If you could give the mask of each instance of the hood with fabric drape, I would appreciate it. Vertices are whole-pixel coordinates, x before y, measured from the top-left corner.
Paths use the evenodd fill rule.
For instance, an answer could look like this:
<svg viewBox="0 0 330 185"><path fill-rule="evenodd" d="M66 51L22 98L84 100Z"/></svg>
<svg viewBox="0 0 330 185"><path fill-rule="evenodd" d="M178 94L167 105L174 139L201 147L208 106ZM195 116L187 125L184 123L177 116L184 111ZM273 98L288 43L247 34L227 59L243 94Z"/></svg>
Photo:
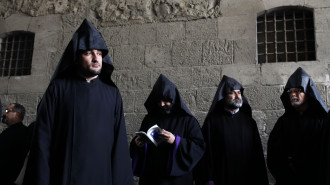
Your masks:
<svg viewBox="0 0 330 185"><path fill-rule="evenodd" d="M52 82L54 79L69 75L70 75L74 72L75 64L78 55L78 51L90 50L94 49L102 51L103 59L101 74L98 76L102 79L107 83L111 85L115 85L114 84L111 79L111 75L114 69L110 58L108 54L108 49L104 40L100 32L96 29L94 25L90 23L86 18L80 26L74 34L71 40L65 50L51 79Z"/></svg>
<svg viewBox="0 0 330 185"><path fill-rule="evenodd" d="M176 110L180 110L191 116L193 116L189 109L187 107L184 103L175 84L173 83L167 78L162 74L161 73L159 77L157 80L154 85L152 90L144 105L149 113L155 113L156 109L158 111L157 104L161 100L171 101L171 102Z"/></svg>
<svg viewBox="0 0 330 185"><path fill-rule="evenodd" d="M324 101L318 91L313 82L311 77L300 67L289 77L289 78L283 92L281 96L281 100L285 109L286 112L291 112L295 110L291 105L291 103L289 95L287 92L290 88L301 88L306 95L307 95L309 104L309 108L317 113L319 113L322 117L326 117L328 111L327 107L324 102Z"/></svg>
<svg viewBox="0 0 330 185"><path fill-rule="evenodd" d="M240 111L243 111L249 114L250 115L252 115L252 111L250 106L247 100L244 95L244 89L242 85L236 80L233 78L224 75L220 83L219 84L218 88L211 105L208 115L210 115L220 103L222 106L224 102L223 101L228 93L232 92L234 90L240 90L241 92L243 103L242 108L241 106Z"/></svg>

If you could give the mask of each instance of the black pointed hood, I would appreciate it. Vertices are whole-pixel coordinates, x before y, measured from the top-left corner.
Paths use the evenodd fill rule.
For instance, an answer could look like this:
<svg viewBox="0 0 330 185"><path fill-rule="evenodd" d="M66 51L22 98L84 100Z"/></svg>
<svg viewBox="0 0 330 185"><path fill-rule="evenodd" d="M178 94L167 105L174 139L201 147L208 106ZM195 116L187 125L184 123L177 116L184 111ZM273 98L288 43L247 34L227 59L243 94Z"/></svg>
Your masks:
<svg viewBox="0 0 330 185"><path fill-rule="evenodd" d="M71 40L66 48L52 77L51 81L57 78L68 75L72 73L74 69L75 62L77 58L78 51L83 50L89 50L94 49L101 50L103 57L102 70L99 78L104 78L107 83L114 84L111 80L111 75L114 68L110 59L108 55L108 49L104 40L100 32L86 19L85 19L77 30L74 34Z"/></svg>
<svg viewBox="0 0 330 185"><path fill-rule="evenodd" d="M161 100L170 100L175 108L175 110L179 110L184 112L189 115L193 116L189 109L187 107L184 103L175 84L173 83L167 78L162 74L161 74L155 83L151 92L144 105L149 113L155 113L156 109L157 111L157 103Z"/></svg>
<svg viewBox="0 0 330 185"><path fill-rule="evenodd" d="M281 99L286 112L290 112L295 110L294 109L291 105L289 94L286 92L291 88L302 88L304 92L308 97L309 104L310 110L312 110L318 113L322 116L326 116L328 111L327 107L326 105L314 84L311 77L300 67L289 77L289 78L287 83L281 96Z"/></svg>
<svg viewBox="0 0 330 185"><path fill-rule="evenodd" d="M244 95L244 89L242 85L236 80L233 78L224 75L220 83L219 84L217 91L215 95L211 106L208 115L209 115L213 112L216 106L216 105L221 104L223 105L223 100L229 92L233 91L234 90L240 90L241 92L243 103L242 108L241 106L240 111L242 111L246 112L252 116L252 111L250 106L247 100Z"/></svg>

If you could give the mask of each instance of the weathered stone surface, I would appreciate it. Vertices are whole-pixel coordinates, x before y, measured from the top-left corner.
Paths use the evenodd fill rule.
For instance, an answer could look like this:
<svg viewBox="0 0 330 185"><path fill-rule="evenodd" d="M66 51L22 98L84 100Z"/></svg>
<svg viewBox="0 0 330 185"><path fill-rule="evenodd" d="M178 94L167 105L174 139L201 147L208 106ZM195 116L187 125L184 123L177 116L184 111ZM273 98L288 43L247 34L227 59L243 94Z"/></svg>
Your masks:
<svg viewBox="0 0 330 185"><path fill-rule="evenodd" d="M179 88L177 89L187 89L192 87L193 86L192 83L193 78L192 77L192 68L190 67L178 67L176 68L166 68L162 69L160 68L155 69L151 76L152 84L156 81L160 74L163 74L170 80Z"/></svg>
<svg viewBox="0 0 330 185"><path fill-rule="evenodd" d="M234 41L233 48L233 63L236 64L240 65L241 64L250 64L252 65L257 63L256 58L256 45L254 44L250 44L255 42L255 37L251 37L250 39L242 40L238 40Z"/></svg>
<svg viewBox="0 0 330 185"><path fill-rule="evenodd" d="M168 44L176 40L183 40L185 37L185 23L183 22L178 22L172 23L174 22L170 22L168 23L157 23L157 43L159 43L164 44L162 43Z"/></svg>
<svg viewBox="0 0 330 185"><path fill-rule="evenodd" d="M151 88L150 79L151 73L148 71L141 71L137 70L133 71L126 70L122 70L115 73L114 73L112 78L115 80L116 84L120 89L121 90L138 90Z"/></svg>
<svg viewBox="0 0 330 185"><path fill-rule="evenodd" d="M129 41L129 26L118 26L116 27L112 27L100 28L100 31L106 42L108 47L113 47L123 45L128 45Z"/></svg>
<svg viewBox="0 0 330 185"><path fill-rule="evenodd" d="M252 111L252 115L254 120L256 121L259 131L260 134L264 133L266 128L266 116L264 112L262 111Z"/></svg>
<svg viewBox="0 0 330 185"><path fill-rule="evenodd" d="M250 104L253 110L271 110L282 109L283 107L282 103L280 99L280 95L281 95L283 91L283 87L279 86L266 86L262 87L258 86L253 86L255 87L245 87L244 93Z"/></svg>
<svg viewBox="0 0 330 185"><path fill-rule="evenodd" d="M197 110L196 105L197 93L196 89L180 89L179 92L183 101L187 107L191 112L193 112Z"/></svg>
<svg viewBox="0 0 330 185"><path fill-rule="evenodd" d="M18 0L16 1L0 1L0 16L7 17L15 13L24 13L31 16L39 16L53 14L67 14L81 12L85 12L86 15L92 15L106 23L119 24L124 24L137 22L141 23L146 22L165 21L190 20L210 17L212 18L220 16L219 6L221 1L217 0L206 1L200 0L186 0L182 1L164 0L117 0L113 1L107 0L83 1L53 0L41 0L37 1L31 0Z"/></svg>
<svg viewBox="0 0 330 185"><path fill-rule="evenodd" d="M202 60L202 42L200 41L177 41L173 42L172 54L172 58L173 66L178 67L192 66L196 66L200 64Z"/></svg>
<svg viewBox="0 0 330 185"><path fill-rule="evenodd" d="M136 91L135 92L134 109L135 114L136 113L141 114L141 113L143 114L147 114L147 111L144 105L144 104L146 101L151 92L152 89L151 88L149 89L142 90ZM152 86L154 85L153 83Z"/></svg>
<svg viewBox="0 0 330 185"><path fill-rule="evenodd" d="M201 88L197 90L197 99L196 105L198 110L201 111L208 112L211 105L214 97L217 90L217 87L213 87L215 88Z"/></svg>
<svg viewBox="0 0 330 185"><path fill-rule="evenodd" d="M193 67L192 75L193 79L193 85L196 87L217 87L220 81L221 77L221 67L219 66L201 66L199 67Z"/></svg>
<svg viewBox="0 0 330 185"><path fill-rule="evenodd" d="M145 56L145 47L142 45L122 45L118 47L114 47L114 53L113 64L117 70L124 69L128 69L135 70L142 69L144 64Z"/></svg>
<svg viewBox="0 0 330 185"><path fill-rule="evenodd" d="M138 24L130 26L129 31L130 29L129 38L129 44L133 45L136 44L152 44L156 43L156 24L149 24L137 25Z"/></svg>
<svg viewBox="0 0 330 185"><path fill-rule="evenodd" d="M251 40L250 46L252 45L251 43L255 43L256 39L255 29L256 27L256 16L253 12L253 14L239 15L235 15L231 16L225 15L219 18L218 19L218 37L219 39L238 40Z"/></svg>
<svg viewBox="0 0 330 185"><path fill-rule="evenodd" d="M125 90L120 90L121 95L122 97L123 105L123 109L125 113L134 113L134 105L135 95L135 91Z"/></svg>
<svg viewBox="0 0 330 185"><path fill-rule="evenodd" d="M326 101L328 109L330 108L330 86L327 86L327 100Z"/></svg>
<svg viewBox="0 0 330 185"><path fill-rule="evenodd" d="M314 19L315 31L318 32L328 32L330 29L330 9L328 8L317 8L315 9L314 10Z"/></svg>
<svg viewBox="0 0 330 185"><path fill-rule="evenodd" d="M46 90L47 86L39 85L42 84L48 84L49 82L49 78L48 80L47 76L16 76L18 77L13 77L8 80L9 81L8 86L8 92L11 93L22 93L22 89L24 89L24 93L36 93L43 92ZM36 83L30 83L32 82L38 82Z"/></svg>
<svg viewBox="0 0 330 185"><path fill-rule="evenodd" d="M203 43L203 57L201 65L215 65L232 64L233 60L233 43L232 41L224 40L210 40Z"/></svg>
<svg viewBox="0 0 330 185"><path fill-rule="evenodd" d="M186 23L186 38L190 40L201 40L216 39L217 37L217 21L213 19L201 19L203 20L190 21Z"/></svg>
<svg viewBox="0 0 330 185"><path fill-rule="evenodd" d="M321 96L321 97L326 105L327 103L327 85L321 84L315 84L316 87Z"/></svg>
<svg viewBox="0 0 330 185"><path fill-rule="evenodd" d="M274 126L277 121L279 117L283 115L285 110L283 109L279 109L281 110L267 110L265 111L266 117L266 127L265 134L269 135Z"/></svg>
<svg viewBox="0 0 330 185"><path fill-rule="evenodd" d="M171 58L172 60L171 53L172 49L170 44L165 44L167 45L148 45L146 46L145 61L146 66L150 68L161 68L172 67L172 63Z"/></svg>
<svg viewBox="0 0 330 185"><path fill-rule="evenodd" d="M135 132L139 130L140 126L145 115L143 114L128 113L126 114L125 115L126 130L128 135L135 135Z"/></svg>
<svg viewBox="0 0 330 185"><path fill-rule="evenodd" d="M199 123L200 126L202 127L204 123L204 121L207 115L207 112L197 111L199 112L195 112L193 113L195 117Z"/></svg>
<svg viewBox="0 0 330 185"><path fill-rule="evenodd" d="M240 82L243 86L243 87L251 85L255 85L260 83L260 70L258 65L246 65L240 64L242 65L226 65L222 66L222 75L226 75L235 79Z"/></svg>
<svg viewBox="0 0 330 185"><path fill-rule="evenodd" d="M279 0L275 1L269 0L263 0L262 2L264 7L265 8L261 10L266 10L282 6L304 6L306 5L306 1L304 0Z"/></svg>
<svg viewBox="0 0 330 185"><path fill-rule="evenodd" d="M316 32L315 35L316 39L315 41L316 51L316 55L318 59L318 60L328 62L329 64L330 60L330 57L329 59L330 53L330 30L327 32Z"/></svg>

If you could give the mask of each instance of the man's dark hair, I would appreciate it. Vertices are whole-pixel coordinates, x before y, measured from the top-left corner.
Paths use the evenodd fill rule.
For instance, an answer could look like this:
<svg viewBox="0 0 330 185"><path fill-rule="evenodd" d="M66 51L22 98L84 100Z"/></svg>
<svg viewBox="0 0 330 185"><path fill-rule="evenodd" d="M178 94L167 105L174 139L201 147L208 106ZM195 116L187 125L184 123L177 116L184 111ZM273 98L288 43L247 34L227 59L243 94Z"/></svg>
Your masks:
<svg viewBox="0 0 330 185"><path fill-rule="evenodd" d="M21 113L20 114L20 121L23 121L25 114L25 110L24 106L20 105L22 104L16 103L12 103L14 106L12 111L17 112Z"/></svg>

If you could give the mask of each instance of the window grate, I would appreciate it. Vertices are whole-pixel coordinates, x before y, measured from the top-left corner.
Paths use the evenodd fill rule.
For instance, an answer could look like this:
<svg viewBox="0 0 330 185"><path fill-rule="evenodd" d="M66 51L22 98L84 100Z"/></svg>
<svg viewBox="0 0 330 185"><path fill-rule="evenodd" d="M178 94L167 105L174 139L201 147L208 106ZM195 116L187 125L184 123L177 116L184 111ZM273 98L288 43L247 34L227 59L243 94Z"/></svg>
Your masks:
<svg viewBox="0 0 330 185"><path fill-rule="evenodd" d="M295 7L286 7L271 12L267 12L257 17L257 41L258 63L267 63L288 62L309 61L316 60L315 50L314 23L313 12L307 8Z"/></svg>
<svg viewBox="0 0 330 185"><path fill-rule="evenodd" d="M31 67L33 51L34 43L34 33L21 31L16 31L7 33L2 37L0 39L0 77L9 76L14 76L31 75Z"/></svg>

